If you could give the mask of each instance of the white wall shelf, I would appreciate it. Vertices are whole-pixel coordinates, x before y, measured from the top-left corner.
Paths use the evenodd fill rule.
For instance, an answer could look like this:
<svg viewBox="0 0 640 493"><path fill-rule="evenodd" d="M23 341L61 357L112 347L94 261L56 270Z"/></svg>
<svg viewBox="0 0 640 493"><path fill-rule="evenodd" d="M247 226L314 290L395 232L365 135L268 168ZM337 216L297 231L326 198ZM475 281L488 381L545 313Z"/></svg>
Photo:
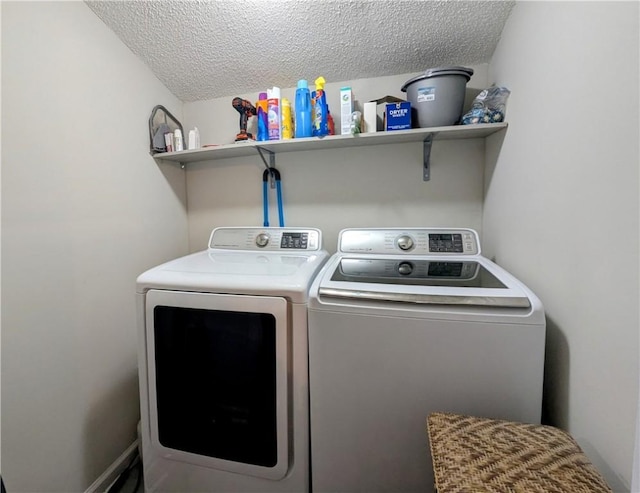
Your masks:
<svg viewBox="0 0 640 493"><path fill-rule="evenodd" d="M270 156L270 167L275 164L274 155L282 152L305 151L413 142L424 142L424 167L423 178L429 181L429 155L432 140L468 139L483 138L507 128L508 123L493 123L412 129L401 131L368 133L353 135L338 135L321 138L316 137L274 141L250 141L203 148L199 149L157 154L153 156L156 160L178 162L184 165L189 163L255 155L262 151L266 151Z"/></svg>

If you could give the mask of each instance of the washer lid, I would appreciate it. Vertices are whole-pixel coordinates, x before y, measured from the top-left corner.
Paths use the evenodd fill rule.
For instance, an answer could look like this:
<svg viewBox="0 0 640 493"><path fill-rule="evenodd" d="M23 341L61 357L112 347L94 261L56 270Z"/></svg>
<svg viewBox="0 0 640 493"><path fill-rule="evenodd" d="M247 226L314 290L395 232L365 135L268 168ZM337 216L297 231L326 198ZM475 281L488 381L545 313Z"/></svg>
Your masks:
<svg viewBox="0 0 640 493"><path fill-rule="evenodd" d="M405 258L400 260L383 258L371 259L346 257L341 259L331 278L332 281L341 281L357 283L389 284L419 286L440 286L507 289L504 283L477 261L464 260L434 259L430 260Z"/></svg>
<svg viewBox="0 0 640 493"><path fill-rule="evenodd" d="M527 308L531 307L531 302L527 292L517 280L488 260L478 256L472 260L462 257L455 258L443 257L362 256L360 257L335 255L318 287L318 299L329 304L334 300L350 300L437 305L455 305Z"/></svg>

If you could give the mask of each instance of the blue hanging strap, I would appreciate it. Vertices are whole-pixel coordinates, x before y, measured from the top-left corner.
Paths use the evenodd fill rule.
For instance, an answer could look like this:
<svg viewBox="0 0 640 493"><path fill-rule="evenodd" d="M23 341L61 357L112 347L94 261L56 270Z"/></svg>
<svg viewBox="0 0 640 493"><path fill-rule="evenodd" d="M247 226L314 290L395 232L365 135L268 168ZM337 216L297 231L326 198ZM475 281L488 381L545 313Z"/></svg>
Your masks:
<svg viewBox="0 0 640 493"><path fill-rule="evenodd" d="M269 227L269 201L268 197L269 191L268 183L270 175L273 175L276 184L277 202L279 218L279 223L280 227L284 227L284 219L282 198L281 179L280 173L277 169L270 167L263 172L263 210L264 216L263 227Z"/></svg>
<svg viewBox="0 0 640 493"><path fill-rule="evenodd" d="M263 227L269 227L269 210L268 189L269 169L265 169L263 176Z"/></svg>
<svg viewBox="0 0 640 493"><path fill-rule="evenodd" d="M284 220L282 200L281 181L279 177L279 175L277 181L276 179L277 200L279 216L279 221L280 227L284 227Z"/></svg>

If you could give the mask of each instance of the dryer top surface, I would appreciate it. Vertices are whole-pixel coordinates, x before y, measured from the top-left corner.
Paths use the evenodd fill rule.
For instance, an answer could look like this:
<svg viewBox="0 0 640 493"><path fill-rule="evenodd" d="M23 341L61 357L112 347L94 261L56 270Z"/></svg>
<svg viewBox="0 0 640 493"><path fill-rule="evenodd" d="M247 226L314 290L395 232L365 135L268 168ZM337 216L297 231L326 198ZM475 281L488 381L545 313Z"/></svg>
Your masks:
<svg viewBox="0 0 640 493"><path fill-rule="evenodd" d="M280 296L288 298L295 302L303 302L307 299L309 287L317 272L329 256L324 250L311 253L253 252L226 251L210 249L167 262L149 270L139 276L137 282L138 292L143 293L150 289L161 289L183 291Z"/></svg>

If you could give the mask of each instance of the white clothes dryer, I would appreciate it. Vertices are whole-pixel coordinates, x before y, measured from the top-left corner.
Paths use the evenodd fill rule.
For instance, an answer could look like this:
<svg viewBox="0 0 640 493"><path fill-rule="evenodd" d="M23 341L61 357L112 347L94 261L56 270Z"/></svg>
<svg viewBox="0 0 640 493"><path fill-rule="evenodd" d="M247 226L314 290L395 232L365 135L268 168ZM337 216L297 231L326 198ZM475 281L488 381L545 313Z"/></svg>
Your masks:
<svg viewBox="0 0 640 493"><path fill-rule="evenodd" d="M211 234L207 250L165 263L140 275L137 281L141 426L145 491L199 492L307 492L309 487L307 299L311 282L329 255L323 250L320 230L307 228L216 228Z"/></svg>
<svg viewBox="0 0 640 493"><path fill-rule="evenodd" d="M545 317L540 300L524 285L493 262L482 256L477 232L469 229L346 229L340 233L337 253L327 262L311 287L309 305L310 398L312 491L316 493L337 492L433 492L433 475L426 425L427 414L438 411L540 423L541 411L545 334Z"/></svg>

